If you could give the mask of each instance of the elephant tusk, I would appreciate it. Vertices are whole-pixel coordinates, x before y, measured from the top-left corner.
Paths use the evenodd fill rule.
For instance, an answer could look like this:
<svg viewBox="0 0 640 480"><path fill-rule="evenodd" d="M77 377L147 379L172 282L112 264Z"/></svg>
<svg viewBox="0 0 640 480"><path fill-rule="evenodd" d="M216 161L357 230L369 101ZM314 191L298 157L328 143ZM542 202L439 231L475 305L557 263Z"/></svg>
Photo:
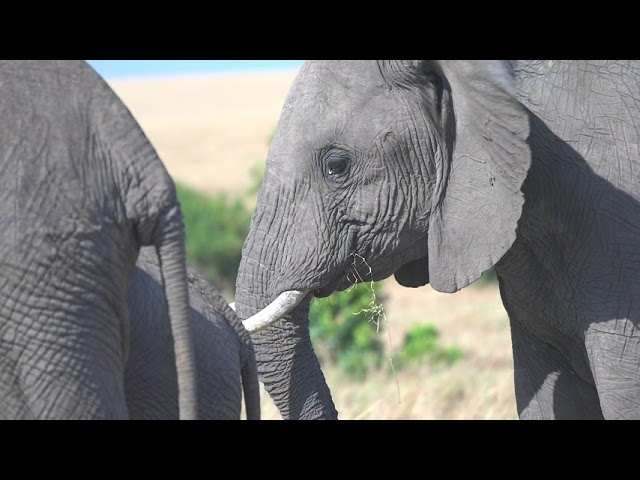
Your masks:
<svg viewBox="0 0 640 480"><path fill-rule="evenodd" d="M235 302L231 303L230 302L229 307L234 311L236 311L235 304Z"/></svg>
<svg viewBox="0 0 640 480"><path fill-rule="evenodd" d="M274 323L288 313L302 301L308 293L308 290L293 290L281 293L274 301L262 310L253 316L243 321L244 328L250 333L256 332Z"/></svg>

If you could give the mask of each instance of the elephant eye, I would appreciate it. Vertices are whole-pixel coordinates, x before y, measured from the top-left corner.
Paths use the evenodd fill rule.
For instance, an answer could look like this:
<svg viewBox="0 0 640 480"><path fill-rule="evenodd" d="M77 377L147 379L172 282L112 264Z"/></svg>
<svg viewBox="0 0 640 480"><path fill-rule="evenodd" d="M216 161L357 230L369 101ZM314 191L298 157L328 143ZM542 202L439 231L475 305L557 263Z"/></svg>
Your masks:
<svg viewBox="0 0 640 480"><path fill-rule="evenodd" d="M325 165L325 169L326 173L330 176L337 177L341 175L347 171L348 165L348 158L343 154L331 154L326 160Z"/></svg>

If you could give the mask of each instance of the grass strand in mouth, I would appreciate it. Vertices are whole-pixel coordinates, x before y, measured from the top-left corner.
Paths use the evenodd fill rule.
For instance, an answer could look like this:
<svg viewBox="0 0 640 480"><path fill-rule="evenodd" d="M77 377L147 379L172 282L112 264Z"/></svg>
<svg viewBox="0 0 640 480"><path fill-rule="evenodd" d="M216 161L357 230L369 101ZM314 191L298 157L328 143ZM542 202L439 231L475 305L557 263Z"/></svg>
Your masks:
<svg viewBox="0 0 640 480"><path fill-rule="evenodd" d="M353 260L346 278L353 283L346 291L350 291L360 283L366 286L371 294L371 301L367 307L353 314L365 313L367 317L367 321L376 324L376 333L379 333L380 323L381 319L386 323L389 346L389 351L392 351L392 345L390 327L382 304L378 299L374 289L374 283L372 275L372 270L365 258L355 253L350 254ZM400 388L393 362L393 358L391 355L388 359L396 385L399 405L401 402ZM360 274L356 263L359 259L368 270L364 275L372 279L368 282L365 281ZM350 277L351 272L354 275L353 282Z"/></svg>

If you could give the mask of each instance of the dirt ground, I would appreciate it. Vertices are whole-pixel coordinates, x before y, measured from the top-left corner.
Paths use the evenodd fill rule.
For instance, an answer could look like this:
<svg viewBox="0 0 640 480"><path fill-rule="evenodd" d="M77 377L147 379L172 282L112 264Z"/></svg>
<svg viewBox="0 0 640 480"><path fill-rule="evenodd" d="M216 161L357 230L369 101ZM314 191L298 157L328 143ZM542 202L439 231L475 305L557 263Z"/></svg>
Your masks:
<svg viewBox="0 0 640 480"><path fill-rule="evenodd" d="M496 287L470 287L452 295L436 292L428 286L417 289L406 289L387 279L383 287L387 299L383 302L388 322L388 331L382 332L388 343L390 356L402 340L404 332L414 323L431 322L440 330L443 345L455 344L468 353L463 360L449 368L424 366L408 368L394 376L390 368L361 382L354 382L342 376L339 371L329 368L324 371L342 419L516 419L509 324ZM206 193L223 191L244 192L252 184L248 171L257 163L265 161L270 137L277 124L279 114L296 72L285 73L112 82L112 86L128 106L149 137L174 178ZM262 392L263 419L280 419L279 414L267 394Z"/></svg>

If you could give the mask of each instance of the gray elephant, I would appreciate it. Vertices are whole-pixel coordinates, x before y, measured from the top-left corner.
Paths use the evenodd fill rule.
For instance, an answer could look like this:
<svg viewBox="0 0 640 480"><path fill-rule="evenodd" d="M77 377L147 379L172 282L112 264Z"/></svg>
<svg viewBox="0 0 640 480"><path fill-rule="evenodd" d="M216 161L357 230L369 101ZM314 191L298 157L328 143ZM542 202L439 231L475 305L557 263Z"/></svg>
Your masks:
<svg viewBox="0 0 640 480"><path fill-rule="evenodd" d="M180 388L180 418L195 418L196 405L193 339L190 331L182 218L173 182L133 116L106 83L83 61L0 61L0 309L0 419L123 419L128 417L124 391L124 374L130 331L126 297L141 244L154 246L159 252L175 347Z"/></svg>
<svg viewBox="0 0 640 480"><path fill-rule="evenodd" d="M254 336L260 378L285 419L335 419L338 415L309 338L308 313L311 296L324 297L349 285L354 268L365 281L392 276L403 286L416 287L428 284L440 292L454 292L477 280L491 266L497 273L503 302L510 319L515 370L515 394L520 418L558 419L640 418L640 62L631 61L309 61L304 64L289 93L268 156L266 175L245 244L237 282L236 305L241 319L254 314L284 293L301 302L283 318Z"/></svg>
<svg viewBox="0 0 640 480"><path fill-rule="evenodd" d="M247 420L260 420L260 395L255 355L251 341L239 318L215 288L193 269L188 269L188 279L191 320L193 325L195 354L197 370L198 418L204 420L236 420L241 418L242 397L244 393ZM131 333L130 352L125 371L125 393L130 419L165 420L178 418L178 396L175 363L158 258L154 249L146 247L141 250L128 298L128 304L131 320Z"/></svg>

